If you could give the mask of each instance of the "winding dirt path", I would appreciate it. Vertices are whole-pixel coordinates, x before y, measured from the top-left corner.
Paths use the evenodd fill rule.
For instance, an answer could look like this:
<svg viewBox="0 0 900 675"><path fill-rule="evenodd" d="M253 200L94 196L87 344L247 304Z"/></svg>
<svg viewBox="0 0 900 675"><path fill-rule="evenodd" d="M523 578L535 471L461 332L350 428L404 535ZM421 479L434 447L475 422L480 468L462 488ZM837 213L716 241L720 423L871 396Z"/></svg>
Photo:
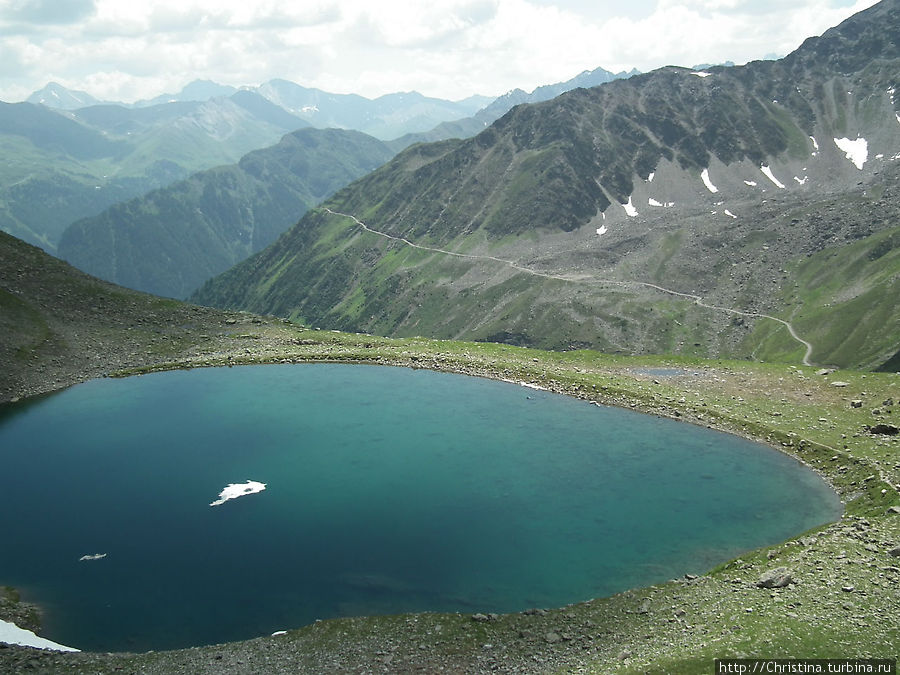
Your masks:
<svg viewBox="0 0 900 675"><path fill-rule="evenodd" d="M690 300L695 304L701 307L738 316L767 319L781 324L786 327L793 339L805 346L806 351L802 359L803 365L809 366L813 365L809 360L813 350L813 345L799 336L793 326L787 321L764 313L750 312L707 304L703 300L701 296L677 291L647 282L588 278L570 275L560 275L542 272L523 266L513 261L493 256L461 253L417 244L407 239L373 229L353 215L334 211L324 206L322 209L333 215L350 219L367 232L395 241L401 242L416 249L466 259L495 262L534 276L573 283L594 283L618 286L639 286L653 289L657 291Z"/></svg>

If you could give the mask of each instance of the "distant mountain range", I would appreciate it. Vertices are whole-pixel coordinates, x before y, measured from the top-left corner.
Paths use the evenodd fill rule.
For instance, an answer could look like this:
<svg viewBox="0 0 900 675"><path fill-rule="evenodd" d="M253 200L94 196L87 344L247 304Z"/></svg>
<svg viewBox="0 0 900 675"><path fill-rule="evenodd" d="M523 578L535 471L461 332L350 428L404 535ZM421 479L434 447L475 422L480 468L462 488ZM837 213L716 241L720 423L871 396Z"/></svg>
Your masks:
<svg viewBox="0 0 900 675"><path fill-rule="evenodd" d="M127 287L175 298L185 297L206 281L271 243L307 211L340 188L388 161L395 153L387 144L357 131L304 129L285 135L277 145L248 153L236 164L209 169L141 197L114 205L97 216L77 221L65 230L58 248L59 256L86 272Z"/></svg>
<svg viewBox="0 0 900 675"><path fill-rule="evenodd" d="M230 97L200 102L182 102L132 109L114 105L96 105L72 111L61 111L30 103L0 104L0 146L5 160L0 167L0 229L53 252L64 229L74 221L98 213L113 204L187 177L195 171L236 162L250 150L273 144L286 133L308 125L253 92L241 92Z"/></svg>
<svg viewBox="0 0 900 675"><path fill-rule="evenodd" d="M195 289L183 287L186 279L206 281L195 274L201 269L208 275L223 270L224 261L234 262L254 251L297 220L308 207L344 184L329 183L326 191L281 191L282 183L295 181L296 175L267 173L270 186L257 186L272 197L283 195L284 203L276 204L268 197L260 212L272 209L283 216L265 224L256 223L253 241L229 238L243 229L228 225L214 236L224 238L215 246L190 246L198 235L196 217L173 219L173 212L165 211L166 222L149 223L153 218L164 219L159 210L147 204L163 196L155 193L145 205L115 205L186 178L194 171L235 163L247 151L274 143L283 133L311 125L366 130L385 136L403 134L387 144L395 152L419 141L474 135L518 102L548 97L557 91L623 76L600 69L583 73L569 82L503 96L475 116L435 125L439 121L469 115L490 99L476 96L456 103L427 98L416 93L387 95L372 101L359 96L331 94L277 79L256 88L236 89L208 81L194 81L180 92L129 105L98 101L85 92L71 91L52 83L21 104L0 104L0 146L8 149L6 165L0 171L0 228L55 253L60 240L66 241L59 252L95 275L129 286L169 295L181 295ZM336 165L374 168L369 154L349 159L346 145L335 148L334 161L324 160L323 173L333 179L342 174L333 170ZM189 203L201 193L176 185L166 202L179 202L187 213L209 212L199 203ZM191 266L194 273L172 268L184 255L172 255L166 248L182 246L200 256ZM249 194L239 180L222 196L231 205L242 204ZM137 243L136 236L146 248L137 269L127 271L123 261L131 259ZM166 230L161 244L156 246L149 232ZM136 215L147 231L141 231L123 215ZM243 217L243 205L228 216L232 221ZM296 164L306 166L309 158L297 155ZM282 155L285 147L300 147L288 142L274 152ZM63 232L77 220L78 226L64 237ZM347 182L362 174L351 172L344 176Z"/></svg>
<svg viewBox="0 0 900 675"><path fill-rule="evenodd" d="M517 106L472 138L415 145L309 213L270 247L203 286L194 301L285 316L323 326L366 332L503 341L560 349L591 347L610 352L651 352L802 361L860 367L887 364L900 348L900 94L900 11L897 0L885 0L804 44L784 59L697 71L671 67L586 89L575 89L543 103Z"/></svg>

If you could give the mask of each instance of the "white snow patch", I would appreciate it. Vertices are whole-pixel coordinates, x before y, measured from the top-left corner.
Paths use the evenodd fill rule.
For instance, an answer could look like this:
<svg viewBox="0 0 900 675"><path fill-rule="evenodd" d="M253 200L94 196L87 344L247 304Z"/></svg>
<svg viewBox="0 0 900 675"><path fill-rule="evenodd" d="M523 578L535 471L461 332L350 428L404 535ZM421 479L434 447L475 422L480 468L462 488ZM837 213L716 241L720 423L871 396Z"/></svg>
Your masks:
<svg viewBox="0 0 900 675"><path fill-rule="evenodd" d="M653 180L655 176L655 172L651 172L648 177L647 180L648 183L653 181Z"/></svg>
<svg viewBox="0 0 900 675"><path fill-rule="evenodd" d="M315 113L319 112L319 108L315 105L309 105L301 108L301 112L304 113Z"/></svg>
<svg viewBox="0 0 900 675"><path fill-rule="evenodd" d="M895 116L898 122L899 124L900 122L900 114L896 113L895 112Z"/></svg>
<svg viewBox="0 0 900 675"><path fill-rule="evenodd" d="M778 180L774 175L771 169L768 165L761 165L760 169L764 175L772 181L777 187L781 189L785 189L785 185Z"/></svg>
<svg viewBox="0 0 900 675"><path fill-rule="evenodd" d="M815 152L811 153L815 157L820 148L818 143L814 136L809 136L810 140L812 141Z"/></svg>
<svg viewBox="0 0 900 675"><path fill-rule="evenodd" d="M636 209L632 203L632 198L633 197L629 196L628 202L622 205L626 213L630 217L635 217L639 214Z"/></svg>
<svg viewBox="0 0 900 675"><path fill-rule="evenodd" d="M853 140L846 138L834 138L835 144L845 153L846 157L852 161L857 168L861 170L868 157L868 150L866 138L859 138Z"/></svg>
<svg viewBox="0 0 900 675"><path fill-rule="evenodd" d="M880 153L875 156L875 159L883 159L884 157L885 156L881 153Z"/></svg>
<svg viewBox="0 0 900 675"><path fill-rule="evenodd" d="M38 636L33 632L21 628L10 622L0 620L0 642L16 645L33 647L50 650L76 652L81 651L77 649L62 645Z"/></svg>
<svg viewBox="0 0 900 675"><path fill-rule="evenodd" d="M280 631L276 631L271 634L272 637L284 635L288 634L287 633L287 631L283 630L278 630Z"/></svg>
<svg viewBox="0 0 900 675"><path fill-rule="evenodd" d="M210 506L218 506L229 500L248 495L260 492L266 489L267 484L249 480L245 483L237 484L230 484L219 493L219 498L210 504Z"/></svg>
<svg viewBox="0 0 900 675"><path fill-rule="evenodd" d="M725 209L724 212L726 215L734 219L737 219L737 216L735 215L727 209Z"/></svg>
<svg viewBox="0 0 900 675"><path fill-rule="evenodd" d="M808 176L804 176L802 179L794 175L794 179L798 184L803 185L808 181Z"/></svg>
<svg viewBox="0 0 900 675"><path fill-rule="evenodd" d="M744 180L744 183L749 186L754 187L758 186L757 185L757 182L748 180Z"/></svg>
<svg viewBox="0 0 900 675"><path fill-rule="evenodd" d="M690 74L703 78L711 76L711 73L703 71L695 71Z"/></svg>
<svg viewBox="0 0 900 675"><path fill-rule="evenodd" d="M548 389L539 385L523 381L519 381L507 379L501 380L508 383L517 384L524 387L536 390L544 391L548 391Z"/></svg>
<svg viewBox="0 0 900 675"><path fill-rule="evenodd" d="M652 198L649 198L648 201L649 206L657 207L661 207L664 205L663 204L656 200Z"/></svg>
<svg viewBox="0 0 900 675"><path fill-rule="evenodd" d="M84 555L79 558L79 561L92 561L102 559L107 557L107 553L100 553L96 554Z"/></svg>
<svg viewBox="0 0 900 675"><path fill-rule="evenodd" d="M608 232L608 228L604 225L599 228L596 229L596 234L600 236Z"/></svg>
<svg viewBox="0 0 900 675"><path fill-rule="evenodd" d="M709 176L709 171L706 167L701 173L701 178L708 190L712 193L718 192L718 188L712 183Z"/></svg>

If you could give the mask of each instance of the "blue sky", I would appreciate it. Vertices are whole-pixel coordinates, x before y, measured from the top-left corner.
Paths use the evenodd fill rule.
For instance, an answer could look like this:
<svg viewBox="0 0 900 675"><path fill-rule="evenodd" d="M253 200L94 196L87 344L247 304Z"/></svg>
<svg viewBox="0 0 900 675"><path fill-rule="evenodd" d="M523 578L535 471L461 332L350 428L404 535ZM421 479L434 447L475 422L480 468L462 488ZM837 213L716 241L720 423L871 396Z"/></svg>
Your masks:
<svg viewBox="0 0 900 675"><path fill-rule="evenodd" d="M415 90L431 96L458 100L473 94L495 96L517 87L529 91L537 86L569 79L582 71L602 67L613 71L732 61L738 63L788 53L809 37L876 3L872 0L673 0L435 0L425 2L386 0L144 0L0 0L0 101L20 101L51 80L107 100L131 101L177 90L194 79L209 79L234 86L255 85L277 77L338 93L356 93L371 97L393 92Z"/></svg>

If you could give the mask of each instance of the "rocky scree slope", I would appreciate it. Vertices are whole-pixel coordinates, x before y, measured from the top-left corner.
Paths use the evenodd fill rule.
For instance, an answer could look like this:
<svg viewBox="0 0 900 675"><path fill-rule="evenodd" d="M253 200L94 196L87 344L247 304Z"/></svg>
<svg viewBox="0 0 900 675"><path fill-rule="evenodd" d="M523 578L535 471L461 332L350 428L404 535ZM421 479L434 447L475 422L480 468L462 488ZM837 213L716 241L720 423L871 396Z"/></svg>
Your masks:
<svg viewBox="0 0 900 675"><path fill-rule="evenodd" d="M801 361L805 347L759 313L801 320L810 301L827 314L855 296L879 303L880 330L858 342L862 357L835 348L839 335L822 340L821 330L841 331L840 321L808 322L806 340L827 344L813 353L813 362L876 368L897 352L896 255L878 256L879 274L865 274L869 253L861 253L856 271L832 298L788 297L801 282L794 275L805 257L864 239L871 251L883 246L880 234L900 225L895 199L900 153L900 11L897 0L885 0L804 44L783 60L698 72L670 67L590 89L574 90L545 103L517 107L474 138L413 146L385 166L336 194L321 210L313 211L268 249L205 285L193 298L201 303L282 315L330 327L387 334L495 340L553 348L591 347L610 352L667 352Z"/></svg>

